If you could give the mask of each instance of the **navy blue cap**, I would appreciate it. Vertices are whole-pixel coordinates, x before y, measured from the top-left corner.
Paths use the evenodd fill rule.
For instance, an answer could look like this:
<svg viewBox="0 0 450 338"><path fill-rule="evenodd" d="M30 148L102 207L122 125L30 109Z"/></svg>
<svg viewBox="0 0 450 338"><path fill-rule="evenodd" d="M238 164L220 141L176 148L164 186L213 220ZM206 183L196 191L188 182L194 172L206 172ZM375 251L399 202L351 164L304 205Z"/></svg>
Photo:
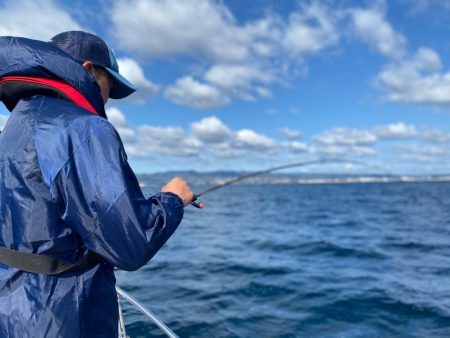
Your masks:
<svg viewBox="0 0 450 338"><path fill-rule="evenodd" d="M93 34L81 31L67 31L54 36L51 40L52 43L69 55L78 62L82 63L86 61L90 61L96 66L102 67L114 78L114 84L110 92L109 97L115 99L121 99L133 93L136 89L136 87L120 74L118 64L115 56L113 52L101 38Z"/></svg>

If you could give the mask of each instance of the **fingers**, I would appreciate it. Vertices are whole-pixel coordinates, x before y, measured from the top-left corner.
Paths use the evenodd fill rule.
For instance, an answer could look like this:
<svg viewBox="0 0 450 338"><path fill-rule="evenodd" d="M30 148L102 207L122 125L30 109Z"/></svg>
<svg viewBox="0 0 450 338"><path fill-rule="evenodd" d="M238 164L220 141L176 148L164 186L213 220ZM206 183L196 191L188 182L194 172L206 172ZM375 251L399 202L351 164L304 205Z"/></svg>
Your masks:
<svg viewBox="0 0 450 338"><path fill-rule="evenodd" d="M183 205L186 206L191 202L194 200L195 195L191 190L188 184L183 178L179 177L175 177L164 186L161 191L164 192L170 192L175 194L180 197L180 198L183 202Z"/></svg>

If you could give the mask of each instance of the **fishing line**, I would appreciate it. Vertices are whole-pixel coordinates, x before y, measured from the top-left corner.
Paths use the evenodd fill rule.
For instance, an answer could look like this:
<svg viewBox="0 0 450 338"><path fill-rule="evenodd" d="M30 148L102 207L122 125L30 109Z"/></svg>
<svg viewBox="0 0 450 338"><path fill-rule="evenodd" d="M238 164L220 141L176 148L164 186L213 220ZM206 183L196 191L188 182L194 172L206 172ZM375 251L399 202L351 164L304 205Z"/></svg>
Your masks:
<svg viewBox="0 0 450 338"><path fill-rule="evenodd" d="M298 167L302 167L311 165L333 163L355 164L363 167L375 169L380 170L387 173L386 170L376 165L373 165L358 161L354 160L338 159L317 159L319 160L303 161L269 168L265 170L255 172L248 174L243 175L238 177L222 183L211 187L199 193L194 194L193 199L190 204L197 208L204 208L204 202L196 202L199 197L214 191L236 183L246 179L262 175L281 170Z"/></svg>

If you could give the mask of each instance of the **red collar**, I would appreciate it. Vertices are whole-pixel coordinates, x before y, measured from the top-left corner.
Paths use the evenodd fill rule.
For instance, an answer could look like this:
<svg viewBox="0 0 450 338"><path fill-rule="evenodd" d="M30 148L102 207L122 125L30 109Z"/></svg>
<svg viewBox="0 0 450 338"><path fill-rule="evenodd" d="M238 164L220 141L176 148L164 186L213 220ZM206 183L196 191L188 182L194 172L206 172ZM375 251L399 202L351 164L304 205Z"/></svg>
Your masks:
<svg viewBox="0 0 450 338"><path fill-rule="evenodd" d="M5 82L9 82L13 81L20 82L32 83L47 86L56 89L69 98L72 102L96 115L100 115L83 95L77 90L73 87L66 83L61 81L50 79L33 77L17 76L9 76L0 78L0 84Z"/></svg>

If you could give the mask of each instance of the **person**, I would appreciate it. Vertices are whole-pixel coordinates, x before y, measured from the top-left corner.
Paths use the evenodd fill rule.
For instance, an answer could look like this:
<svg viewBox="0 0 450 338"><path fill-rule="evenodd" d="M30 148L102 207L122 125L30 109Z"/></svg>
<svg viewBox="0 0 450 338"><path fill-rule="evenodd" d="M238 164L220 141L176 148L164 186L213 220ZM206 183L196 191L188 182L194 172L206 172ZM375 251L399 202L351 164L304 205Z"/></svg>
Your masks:
<svg viewBox="0 0 450 338"><path fill-rule="evenodd" d="M0 337L114 337L118 335L118 308L113 267L127 270L136 270L148 262L174 232L182 220L184 209L194 196L185 180L179 177L174 178L155 196L146 199L130 166L119 135L107 119L104 106L109 98L119 99L130 95L136 88L120 74L113 52L102 39L95 35L79 31L70 31L59 34L47 42L17 37L0 37L0 99L12 113L0 136L0 246L8 253L20 253L34 258L21 263L30 265L33 272L36 257L71 263L72 268L56 273L33 273L4 263L0 254L0 307Z"/></svg>

